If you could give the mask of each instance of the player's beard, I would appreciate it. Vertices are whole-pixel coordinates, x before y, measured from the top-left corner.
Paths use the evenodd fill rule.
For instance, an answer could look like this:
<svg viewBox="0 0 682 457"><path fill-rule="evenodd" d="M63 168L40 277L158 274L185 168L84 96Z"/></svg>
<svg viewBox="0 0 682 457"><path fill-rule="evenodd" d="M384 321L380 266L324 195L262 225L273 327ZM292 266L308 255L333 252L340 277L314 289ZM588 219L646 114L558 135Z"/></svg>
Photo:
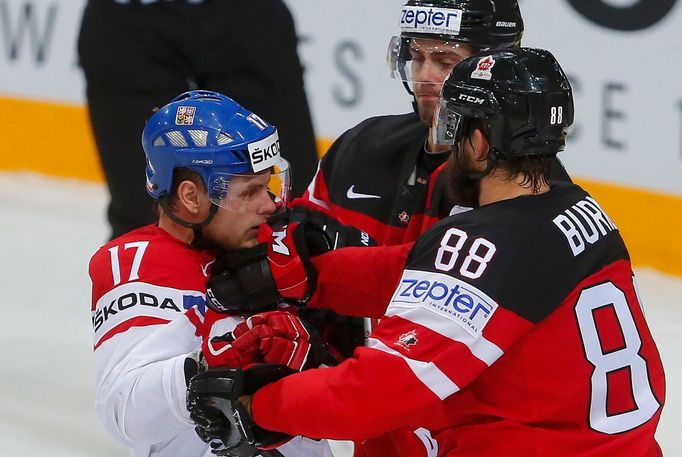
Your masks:
<svg viewBox="0 0 682 457"><path fill-rule="evenodd" d="M433 121L433 117L437 100L428 99L428 100L421 99L417 99L417 107L420 119L427 126L431 127Z"/></svg>
<svg viewBox="0 0 682 457"><path fill-rule="evenodd" d="M415 96L416 105L419 116L423 123L430 127L433 121L433 116L440 92L441 84L421 83L415 83L413 89Z"/></svg>
<svg viewBox="0 0 682 457"><path fill-rule="evenodd" d="M452 154L448 160L444 171L448 179L448 193L449 197L454 204L461 206L474 208L479 206L480 183L480 179L473 179L469 176L476 173L476 170L470 169L461 151Z"/></svg>

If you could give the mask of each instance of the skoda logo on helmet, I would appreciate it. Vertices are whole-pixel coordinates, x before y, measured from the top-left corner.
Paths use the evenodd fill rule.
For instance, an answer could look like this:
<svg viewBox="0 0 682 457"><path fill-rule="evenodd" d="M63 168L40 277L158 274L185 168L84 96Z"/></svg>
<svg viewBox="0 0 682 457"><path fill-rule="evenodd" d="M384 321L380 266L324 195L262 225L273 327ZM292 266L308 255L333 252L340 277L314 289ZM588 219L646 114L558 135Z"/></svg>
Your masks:
<svg viewBox="0 0 682 457"><path fill-rule="evenodd" d="M259 172L275 165L280 157L280 144L277 130L273 134L262 140L248 144L249 156L252 166L253 172Z"/></svg>

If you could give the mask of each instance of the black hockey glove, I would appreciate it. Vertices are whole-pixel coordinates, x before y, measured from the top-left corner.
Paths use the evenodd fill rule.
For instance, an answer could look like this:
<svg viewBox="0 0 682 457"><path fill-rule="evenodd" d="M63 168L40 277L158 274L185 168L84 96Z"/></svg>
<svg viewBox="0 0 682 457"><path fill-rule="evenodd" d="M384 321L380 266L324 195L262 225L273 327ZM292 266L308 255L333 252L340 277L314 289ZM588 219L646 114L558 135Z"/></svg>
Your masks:
<svg viewBox="0 0 682 457"><path fill-rule="evenodd" d="M252 395L261 387L295 372L284 365L263 364L254 366L245 371L238 369L210 369L196 375L190 380L187 396L187 407L191 419L196 425L195 430L200 439L210 445L212 453L221 456L252 457L258 454L264 449L272 449L283 444L292 438L290 435L266 430L256 425L243 404L239 400L239 396Z"/></svg>
<svg viewBox="0 0 682 457"><path fill-rule="evenodd" d="M264 242L255 247L226 253L217 260L207 285L207 305L216 312L225 313L254 313L274 308L279 301L287 301L297 305L304 305L315 291L317 283L317 273L309 258L332 250L331 242L325 233L314 224L305 221L277 228L261 238Z"/></svg>
<svg viewBox="0 0 682 457"><path fill-rule="evenodd" d="M370 237L368 233L358 229L350 225L343 224L331 216L317 210L299 204L294 206L287 211L268 221L273 226L305 222L309 222L315 225L325 232L331 243L332 250L347 247L362 247L377 246L376 240Z"/></svg>
<svg viewBox="0 0 682 457"><path fill-rule="evenodd" d="M303 307L299 311L299 317L310 325L316 329L321 339L324 343L329 356L323 361L327 365L332 366L340 363L346 359L352 357L356 348L365 345L365 331L363 318L340 315L329 309L323 309Z"/></svg>
<svg viewBox="0 0 682 457"><path fill-rule="evenodd" d="M207 305L216 312L223 313L248 312L250 314L273 309L281 299L271 275L267 255L267 244L261 243L253 247L227 252L216 259L207 286Z"/></svg>

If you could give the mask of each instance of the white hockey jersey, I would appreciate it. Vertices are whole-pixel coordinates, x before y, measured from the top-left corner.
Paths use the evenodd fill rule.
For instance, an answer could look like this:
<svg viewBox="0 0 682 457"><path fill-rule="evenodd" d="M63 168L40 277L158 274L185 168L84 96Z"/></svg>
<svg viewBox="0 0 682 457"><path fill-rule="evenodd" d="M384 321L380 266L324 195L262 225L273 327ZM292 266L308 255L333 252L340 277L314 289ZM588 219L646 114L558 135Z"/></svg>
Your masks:
<svg viewBox="0 0 682 457"><path fill-rule="evenodd" d="M200 349L201 341L197 330L204 319L206 282L213 257L211 253L194 249L155 226L147 226L116 239L99 249L91 259L89 271L92 282L92 322L94 329L94 342L96 378L96 409L105 427L112 436L131 449L131 457L202 457L212 455L208 445L197 437L186 407L186 385L184 366L187 355ZM326 441L315 441L297 437L277 449L285 456L312 456L333 457Z"/></svg>

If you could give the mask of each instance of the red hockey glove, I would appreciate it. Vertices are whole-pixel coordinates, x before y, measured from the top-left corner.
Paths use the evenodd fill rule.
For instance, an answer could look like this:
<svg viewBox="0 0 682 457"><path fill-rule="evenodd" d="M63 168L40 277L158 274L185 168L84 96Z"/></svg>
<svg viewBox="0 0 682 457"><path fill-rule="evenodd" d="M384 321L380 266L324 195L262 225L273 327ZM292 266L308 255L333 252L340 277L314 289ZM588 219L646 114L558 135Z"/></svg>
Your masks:
<svg viewBox="0 0 682 457"><path fill-rule="evenodd" d="M207 336L204 336L202 343L202 350L203 356L209 368L217 367L242 368L260 361L260 340L255 333L243 332L237 332L237 329L240 325L245 326L245 322L241 322L231 331L215 336L215 329L210 330ZM234 317L229 317L225 319L217 321L211 325L223 325L228 321L238 319ZM236 332L243 338L237 338Z"/></svg>
<svg viewBox="0 0 682 457"><path fill-rule="evenodd" d="M270 271L278 292L283 298L294 300L297 304L302 305L308 301L316 289L317 283L317 273L309 258L332 250L331 241L319 227L311 222L304 221L300 223L294 223L281 227L273 228L268 237L267 231L262 231L261 235L267 246L267 255Z"/></svg>
<svg viewBox="0 0 682 457"><path fill-rule="evenodd" d="M313 328L298 317L288 312L282 311L275 311L258 314L249 317L245 323L238 325L234 333L240 340L240 332L244 336L251 334L256 334L260 341L260 351L263 363L282 364L296 371L318 367L324 358L326 353L324 346L318 334Z"/></svg>
<svg viewBox="0 0 682 457"><path fill-rule="evenodd" d="M325 233L311 222L301 222L273 229L263 224L259 239L261 243L255 247L229 252L217 259L207 286L207 305L218 313L253 313L271 309L283 298L298 305L304 305L312 295L316 287L317 274L309 258L331 250L331 244Z"/></svg>
<svg viewBox="0 0 682 457"><path fill-rule="evenodd" d="M255 363L265 363L285 365L293 370L298 371L319 366L326 355L325 347L316 331L298 317L286 311L272 311L251 316L247 320L237 324L233 331L219 337L206 337L202 345L202 350L209 367L245 367Z"/></svg>

